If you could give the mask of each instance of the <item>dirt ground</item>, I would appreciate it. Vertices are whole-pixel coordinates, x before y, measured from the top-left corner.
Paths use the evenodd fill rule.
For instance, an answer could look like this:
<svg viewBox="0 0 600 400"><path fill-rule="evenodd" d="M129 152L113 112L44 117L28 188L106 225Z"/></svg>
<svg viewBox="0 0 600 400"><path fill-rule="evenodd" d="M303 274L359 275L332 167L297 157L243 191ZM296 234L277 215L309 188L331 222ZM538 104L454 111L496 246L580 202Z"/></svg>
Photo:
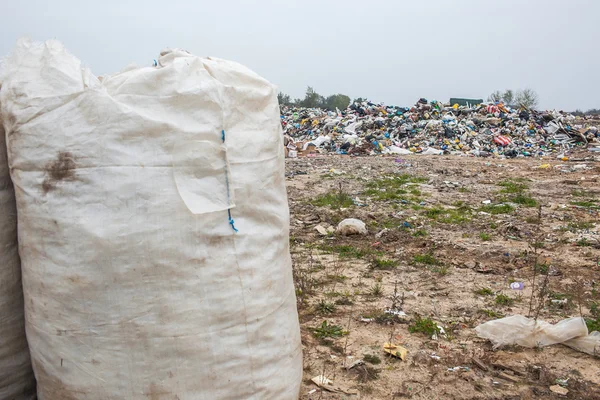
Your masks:
<svg viewBox="0 0 600 400"><path fill-rule="evenodd" d="M600 293L600 162L591 158L506 160L446 156L356 157L320 156L286 160L286 171L291 217L290 242L304 349L304 382L300 398L305 399L600 399L600 359L559 344L540 348L512 346L495 349L489 341L478 337L474 328L484 322L511 315L535 316L550 323L582 315L592 327L600 325ZM367 233L347 237L331 231L345 218L358 218L366 224ZM340 392L323 391L310 380L320 374L330 379ZM404 360L385 354L384 345L387 341L408 350ZM510 288L521 281L523 290Z"/></svg>

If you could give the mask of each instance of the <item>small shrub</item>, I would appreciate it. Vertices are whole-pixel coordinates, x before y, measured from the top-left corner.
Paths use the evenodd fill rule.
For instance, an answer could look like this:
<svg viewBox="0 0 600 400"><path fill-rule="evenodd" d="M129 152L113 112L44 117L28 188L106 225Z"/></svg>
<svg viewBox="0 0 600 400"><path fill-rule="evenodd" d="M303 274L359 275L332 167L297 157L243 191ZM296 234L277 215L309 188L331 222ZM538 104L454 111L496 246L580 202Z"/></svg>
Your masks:
<svg viewBox="0 0 600 400"><path fill-rule="evenodd" d="M335 312L335 306L333 303L327 302L324 300L320 300L315 307L315 309L318 313L323 314L331 314Z"/></svg>
<svg viewBox="0 0 600 400"><path fill-rule="evenodd" d="M527 185L523 183L517 182L514 180L505 180L501 182L496 185L500 186L504 188L499 191L502 193L507 193L511 194L516 193L520 193L527 189Z"/></svg>
<svg viewBox="0 0 600 400"><path fill-rule="evenodd" d="M422 333L426 335L431 337L435 334L439 334L441 330L435 322L429 318L421 318L418 314L413 324L409 325L408 329L410 333Z"/></svg>
<svg viewBox="0 0 600 400"><path fill-rule="evenodd" d="M434 265L438 265L439 261L431 254L429 253L425 253L427 254L420 254L413 256L413 263L417 264Z"/></svg>
<svg viewBox="0 0 600 400"><path fill-rule="evenodd" d="M481 232L479 235L480 239L483 241L489 241L491 238L489 234L484 232Z"/></svg>
<svg viewBox="0 0 600 400"><path fill-rule="evenodd" d="M347 334L347 332L343 330L342 326L336 325L329 325L327 321L323 321L321 325L316 327L312 329L315 337L320 338L338 338L343 336Z"/></svg>
<svg viewBox="0 0 600 400"><path fill-rule="evenodd" d="M398 264L398 262L394 260L389 260L377 258L376 257L373 261L372 268L378 270L392 270L396 268Z"/></svg>
<svg viewBox="0 0 600 400"><path fill-rule="evenodd" d="M380 297L382 296L384 292L382 287L380 283L377 283L371 287L369 292L371 296L376 297Z"/></svg>
<svg viewBox="0 0 600 400"><path fill-rule="evenodd" d="M510 306L514 304L514 299L510 297L503 294L498 294L495 299L495 303L499 305L506 306Z"/></svg>
<svg viewBox="0 0 600 400"><path fill-rule="evenodd" d="M489 317L490 318L494 318L496 319L504 317L504 315L498 312L492 310L484 309L480 309L479 312Z"/></svg>
<svg viewBox="0 0 600 400"><path fill-rule="evenodd" d="M414 231L412 235L414 237L426 237L428 234L426 230L420 229L415 231Z"/></svg>
<svg viewBox="0 0 600 400"><path fill-rule="evenodd" d="M335 209L353 207L354 203L353 199L346 193L341 191L333 191L328 193L320 195L311 201L311 204L318 206L328 206Z"/></svg>
<svg viewBox="0 0 600 400"><path fill-rule="evenodd" d="M489 204L481 207L480 207L479 211L485 212L494 215L502 214L506 214L510 213L514 211L514 208L508 204Z"/></svg>
<svg viewBox="0 0 600 400"><path fill-rule="evenodd" d="M539 204L538 203L535 199L528 195L523 193L522 193L510 198L512 202L522 205L526 207L535 207Z"/></svg>
<svg viewBox="0 0 600 400"><path fill-rule="evenodd" d="M493 290L489 288L482 288L475 290L475 294L483 296L493 296L494 294Z"/></svg>

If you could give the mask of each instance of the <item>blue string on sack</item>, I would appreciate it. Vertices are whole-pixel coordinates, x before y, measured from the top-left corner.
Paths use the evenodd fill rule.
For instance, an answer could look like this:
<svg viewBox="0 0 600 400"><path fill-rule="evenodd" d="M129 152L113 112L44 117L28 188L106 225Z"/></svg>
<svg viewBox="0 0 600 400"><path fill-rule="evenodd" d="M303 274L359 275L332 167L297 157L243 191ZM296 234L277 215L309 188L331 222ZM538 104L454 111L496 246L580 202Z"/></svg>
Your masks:
<svg viewBox="0 0 600 400"><path fill-rule="evenodd" d="M232 210L228 209L228 215L229 223L234 231L238 233L238 229L234 226L234 221L231 215L231 211ZM228 175L226 170L226 177L225 175L227 189L228 203L229 201L230 196L229 189ZM222 134L221 137L224 144L225 141L225 132L226 131L222 130Z"/></svg>

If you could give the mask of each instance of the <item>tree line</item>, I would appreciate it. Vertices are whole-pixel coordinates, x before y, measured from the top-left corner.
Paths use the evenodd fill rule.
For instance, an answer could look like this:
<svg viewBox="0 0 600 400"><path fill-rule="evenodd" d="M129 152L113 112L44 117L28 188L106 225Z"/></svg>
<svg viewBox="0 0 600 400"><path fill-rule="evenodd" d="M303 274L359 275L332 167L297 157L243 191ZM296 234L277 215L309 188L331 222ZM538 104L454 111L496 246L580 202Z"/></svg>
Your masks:
<svg viewBox="0 0 600 400"><path fill-rule="evenodd" d="M538 106L539 98L536 92L531 89L528 88L514 91L509 88L503 92L499 90L494 91L488 96L487 100L491 102L502 102L507 105L517 107L521 107L529 109L534 109Z"/></svg>
<svg viewBox="0 0 600 400"><path fill-rule="evenodd" d="M279 105L294 106L312 108L322 108L327 110L334 111L337 109L344 110L348 107L351 101L349 96L342 94L336 94L325 97L317 93L312 87L308 86L303 99L299 98L292 100L290 96L282 92L278 93Z"/></svg>

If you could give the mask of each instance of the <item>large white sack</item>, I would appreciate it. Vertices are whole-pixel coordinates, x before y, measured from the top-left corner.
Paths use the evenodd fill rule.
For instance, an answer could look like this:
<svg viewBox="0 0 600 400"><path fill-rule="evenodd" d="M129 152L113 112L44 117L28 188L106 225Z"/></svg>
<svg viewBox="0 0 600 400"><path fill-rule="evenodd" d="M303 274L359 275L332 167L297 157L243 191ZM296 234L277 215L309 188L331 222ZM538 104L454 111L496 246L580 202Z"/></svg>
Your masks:
<svg viewBox="0 0 600 400"><path fill-rule="evenodd" d="M25 333L25 327L22 283L17 241L17 220L14 190L10 178L6 155L6 144L2 120L0 117L0 400L23 400L35 398L35 385Z"/></svg>
<svg viewBox="0 0 600 400"><path fill-rule="evenodd" d="M274 86L239 64L216 59L201 59L182 51L164 52L155 67L133 69L98 80L55 40L41 44L20 42L8 61L1 101L4 113L15 121L8 133L9 162L16 189L28 336L40 400L121 399L297 399L302 373L301 347L288 241L289 222L279 110ZM228 207L235 222L236 234L228 217Z"/></svg>

